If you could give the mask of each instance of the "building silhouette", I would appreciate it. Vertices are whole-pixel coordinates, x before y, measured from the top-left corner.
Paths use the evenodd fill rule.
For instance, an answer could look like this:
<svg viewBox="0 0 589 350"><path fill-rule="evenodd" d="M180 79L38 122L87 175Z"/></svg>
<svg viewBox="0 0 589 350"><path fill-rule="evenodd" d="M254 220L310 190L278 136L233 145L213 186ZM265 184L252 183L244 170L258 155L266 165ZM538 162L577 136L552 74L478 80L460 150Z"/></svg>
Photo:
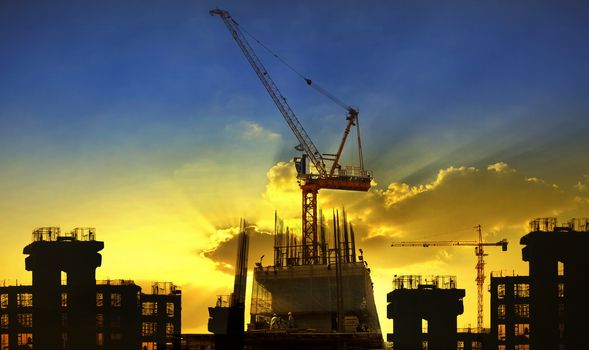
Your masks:
<svg viewBox="0 0 589 350"><path fill-rule="evenodd" d="M530 221L530 232L521 238L520 243L525 246L522 250L523 260L529 262L530 304L530 349L581 349L586 347L585 323L582 321L589 312L589 299L586 295L586 276L589 266L589 255L586 251L589 241L589 219L571 219L567 223L559 225L556 218L543 218Z"/></svg>
<svg viewBox="0 0 589 350"><path fill-rule="evenodd" d="M101 265L101 257L98 252L104 247L104 243L95 240L95 230L91 228L77 228L63 235L58 227L46 227L33 230L33 242L25 247L23 251L26 255L26 269L33 272L33 285L0 286L0 350L33 349L49 350L90 349L102 350L157 349L179 349L181 328L181 290L170 283L153 283L151 295L142 293L141 288L132 281L121 280L95 281L95 269ZM67 280L62 282L62 271L67 274Z"/></svg>
<svg viewBox="0 0 589 350"><path fill-rule="evenodd" d="M491 275L490 290L490 302L491 336L495 349L506 350L530 350L530 280L528 276L517 276L508 274L501 272L493 272Z"/></svg>
<svg viewBox="0 0 589 350"><path fill-rule="evenodd" d="M456 349L458 341L457 330L457 316L463 313L463 299L466 290L456 288L456 276L438 276L427 278L411 275L413 276L398 276L393 281L394 290L387 294L387 318L394 320L392 334L388 334L387 340L392 342L395 350L431 349L430 350Z"/></svg>
<svg viewBox="0 0 589 350"><path fill-rule="evenodd" d="M491 294L491 333L497 350L560 349L584 349L584 324L581 320L589 311L589 300L584 296L586 271L589 266L589 255L584 251L589 241L589 219L573 219L559 225L556 218L537 218L529 222L529 232L521 238L523 260L529 262L529 276L519 276L497 272L492 273L490 290Z"/></svg>

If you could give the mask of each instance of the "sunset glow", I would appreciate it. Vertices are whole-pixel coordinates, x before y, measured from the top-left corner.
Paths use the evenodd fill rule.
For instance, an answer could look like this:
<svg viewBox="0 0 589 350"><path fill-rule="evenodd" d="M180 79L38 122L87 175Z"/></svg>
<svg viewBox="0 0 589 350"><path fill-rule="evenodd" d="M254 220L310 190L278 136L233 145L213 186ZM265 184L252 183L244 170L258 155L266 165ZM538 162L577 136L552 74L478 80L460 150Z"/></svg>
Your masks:
<svg viewBox="0 0 589 350"><path fill-rule="evenodd" d="M97 279L131 279L146 287L152 281L172 281L183 289L183 332L207 332L207 307L214 304L216 295L231 292L235 254L234 238L242 218L256 229L250 245L250 267L265 254L264 263L271 264L275 210L289 228L300 233L301 195L292 161L297 141L221 23L207 13L213 7L228 8L245 28L298 68L353 106L359 106L366 167L374 172L374 185L367 193L321 190L318 203L328 217L335 210L346 210L371 271L383 335L391 331L391 321L386 319L386 298L394 274L458 275L458 288L466 288L465 311L458 319L458 327L476 326L476 259L473 247L391 248L391 242L405 240L476 240L475 225L482 225L484 241L509 240L508 251L487 247L486 271L507 270L526 275L528 266L522 260L519 238L527 232L530 219L553 216L562 220L589 216L589 94L589 47L587 43L589 6L581 2L495 2L375 1L371 2L173 1L40 2L4 1L0 3L0 224L0 280L7 284L31 284L31 274L24 269L23 247L30 242L33 228L58 225L64 230L89 226L97 228L97 240L106 242ZM271 55L260 55L320 151L331 154L337 148L345 123L345 111L314 91ZM354 149L345 152L343 162L354 162Z"/></svg>

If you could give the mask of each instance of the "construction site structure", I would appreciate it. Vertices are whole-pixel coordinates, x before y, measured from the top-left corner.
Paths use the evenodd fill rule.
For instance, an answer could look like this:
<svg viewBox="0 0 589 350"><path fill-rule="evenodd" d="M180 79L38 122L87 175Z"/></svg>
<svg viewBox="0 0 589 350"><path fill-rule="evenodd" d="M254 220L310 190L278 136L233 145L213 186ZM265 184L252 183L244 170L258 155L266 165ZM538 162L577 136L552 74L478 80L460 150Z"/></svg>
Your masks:
<svg viewBox="0 0 589 350"><path fill-rule="evenodd" d="M0 350L40 349L45 350L71 350L86 349L109 350L153 350L158 349L179 350L181 338L181 289L169 282L156 282L152 287L152 294L142 293L140 287L130 280L113 280L95 281L95 270L101 263L100 251L105 244L96 240L96 230L92 228L78 228L63 233L59 227L42 227L34 230L32 242L24 248L26 269L33 272L32 285L0 285ZM67 273L67 280L62 280L62 272Z"/></svg>
<svg viewBox="0 0 589 350"><path fill-rule="evenodd" d="M105 243L95 240L95 230L91 228L77 228L67 233L62 234L59 227L44 227L33 230L33 242L26 246L23 251L26 256L26 270L32 271L33 290L32 295L34 301L33 308L33 314L35 318L35 326L33 330L33 337L36 349L45 350L51 350L63 348L60 307L61 303L61 272L65 271L67 275L68 303L71 307L69 315L68 349L96 349L96 334L95 329L96 317L94 312L96 300L96 286L95 271L97 267L101 266L101 256L98 252L103 249Z"/></svg>
<svg viewBox="0 0 589 350"><path fill-rule="evenodd" d="M482 235L481 225L477 225L475 228L478 234L478 241L415 241L393 242L390 247L415 247L419 246L423 247L438 246L475 246L475 254L477 257L477 263L475 267L477 271L477 275L475 280L477 284L477 330L480 334L483 329L483 306L484 284L485 276L484 267L485 265L484 256L489 255L484 252L484 246L499 246L506 252L508 243L506 239L502 239L501 241L491 243L483 242Z"/></svg>
<svg viewBox="0 0 589 350"><path fill-rule="evenodd" d="M220 350L239 349L243 349L244 345L244 336L245 302L246 286L248 266L249 242L249 235L246 222L242 221L240 224L240 231L237 236L238 246L235 266L234 283L233 293L229 295L221 295L217 296L215 307L209 307L209 313L208 330L215 334L215 349Z"/></svg>
<svg viewBox="0 0 589 350"><path fill-rule="evenodd" d="M270 345L263 345L262 339L272 344L295 342L301 348L341 349L345 347L363 349L380 349L384 345L374 299L373 286L369 269L360 248L360 256L356 253L354 228L347 221L344 211L340 222L339 212L333 212L332 235L327 234L328 226L322 214L320 218L320 235L319 264L303 264L304 248L289 231L284 229L281 220L277 217L274 252L274 264L267 267L258 262L255 268L251 304L251 317L246 338L256 343L255 349L272 349ZM294 322L288 322L291 316Z"/></svg>
<svg viewBox="0 0 589 350"><path fill-rule="evenodd" d="M317 197L320 189L332 189L352 191L368 191L371 186L372 174L364 169L358 119L358 109L344 103L309 79L295 71L309 85L345 109L347 113L343 136L335 153L328 154L320 153L272 79L248 41L239 25L226 10L214 9L209 14L220 17L297 139L300 144L295 148L304 154L294 159L298 182L302 191L301 238L281 226L276 224L274 247L274 265L265 266L257 262L254 272L251 311L251 319L246 338L250 349L302 348L341 349L347 348L370 349L382 348L383 342L375 306L370 272L360 250L360 257L356 253L353 227L348 225L344 212L343 224L340 226L339 213L333 213L333 239L327 237L327 224L318 210ZM354 125L356 130L358 151L358 166L341 166L340 159L347 139ZM273 53L281 62L286 62Z"/></svg>
<svg viewBox="0 0 589 350"><path fill-rule="evenodd" d="M501 348L507 350L525 349L530 347L530 281L529 276L524 276L516 275L514 272L492 271L490 281L490 316L491 324L490 333L492 342L491 346L495 349Z"/></svg>
<svg viewBox="0 0 589 350"><path fill-rule="evenodd" d="M358 109L344 103L309 79L296 72L308 85L313 87L347 111L344 133L336 153L328 154L321 153L317 148L274 82L266 69L246 38L239 25L226 10L214 9L209 12L221 18L277 107L299 142L297 149L304 152L301 157L294 158L299 184L302 191L302 233L301 246L302 254L300 258L303 265L320 264L318 236L318 222L317 197L320 189L332 189L354 191L368 191L371 186L372 174L364 168L358 118ZM340 163L340 158L352 126L356 126L358 153L358 167L350 166L343 167Z"/></svg>
<svg viewBox="0 0 589 350"><path fill-rule="evenodd" d="M463 299L466 290L457 288L457 281L455 276L442 276L424 277L417 275L408 275L406 276L395 276L393 283L393 290L387 294L387 318L394 320L393 327L393 333L387 336L388 341L392 342L394 350L409 350L420 349L441 350L457 348L457 316L463 313Z"/></svg>
<svg viewBox="0 0 589 350"><path fill-rule="evenodd" d="M587 287L587 272L589 268L589 255L586 250L589 245L589 219L572 219L563 224L559 224L556 218L538 218L530 222L529 232L520 239L520 244L524 245L522 252L523 260L529 262L529 333L531 349L580 349L587 348L586 331L586 323L582 321L589 315L589 300L586 295Z"/></svg>

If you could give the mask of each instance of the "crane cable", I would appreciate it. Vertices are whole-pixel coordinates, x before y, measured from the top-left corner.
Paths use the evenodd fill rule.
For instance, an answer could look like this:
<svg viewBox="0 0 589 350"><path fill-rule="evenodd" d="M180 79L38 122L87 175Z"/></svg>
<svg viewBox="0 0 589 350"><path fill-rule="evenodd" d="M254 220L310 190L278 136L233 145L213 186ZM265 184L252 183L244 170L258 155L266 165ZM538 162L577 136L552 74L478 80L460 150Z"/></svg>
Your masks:
<svg viewBox="0 0 589 350"><path fill-rule="evenodd" d="M317 84L297 70L285 60L273 51L250 33L242 27L233 19L231 20L247 35L272 55L305 81L307 85L311 86L317 91L328 98L341 107L348 111L352 110L357 111L357 108L352 107L341 100L319 85Z"/></svg>

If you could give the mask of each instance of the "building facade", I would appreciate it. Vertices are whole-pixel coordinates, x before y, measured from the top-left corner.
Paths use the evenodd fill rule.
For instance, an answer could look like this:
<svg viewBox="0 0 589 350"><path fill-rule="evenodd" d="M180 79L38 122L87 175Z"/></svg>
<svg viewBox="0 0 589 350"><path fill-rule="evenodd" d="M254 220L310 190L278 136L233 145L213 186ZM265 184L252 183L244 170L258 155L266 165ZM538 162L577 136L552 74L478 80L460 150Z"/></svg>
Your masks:
<svg viewBox="0 0 589 350"><path fill-rule="evenodd" d="M158 294L143 294L139 286L128 280L112 280L108 281L99 281L96 286L96 307L93 312L95 321L94 327L96 346L99 350L156 349L179 349L181 324L181 293L179 288L169 283L154 283L158 286L167 285L167 290L157 288ZM0 350L33 349L34 339L33 334L36 326L33 309L34 301L32 292L33 288L29 285L0 287ZM68 349L72 346L69 341L72 328L70 324L67 287L63 286L61 290L60 321L59 326L61 341L60 349Z"/></svg>
<svg viewBox="0 0 589 350"><path fill-rule="evenodd" d="M521 276L507 275L501 272L494 272L491 274L490 291L490 301L491 337L495 345L495 349L502 350L530 350L530 281L528 276Z"/></svg>
<svg viewBox="0 0 589 350"><path fill-rule="evenodd" d="M141 304L141 332L142 350L176 350L180 349L181 339L181 291L178 287L171 283L160 283L152 284L152 294L141 294L140 302Z"/></svg>

